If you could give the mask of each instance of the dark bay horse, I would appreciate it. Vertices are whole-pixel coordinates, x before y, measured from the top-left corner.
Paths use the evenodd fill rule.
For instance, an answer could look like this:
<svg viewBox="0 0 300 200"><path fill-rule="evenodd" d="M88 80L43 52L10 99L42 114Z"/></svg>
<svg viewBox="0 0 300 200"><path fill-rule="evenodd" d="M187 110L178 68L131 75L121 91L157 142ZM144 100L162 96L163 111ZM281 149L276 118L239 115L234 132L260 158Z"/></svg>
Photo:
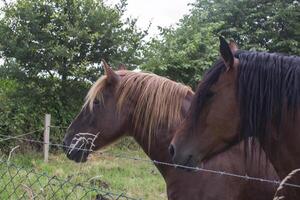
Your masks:
<svg viewBox="0 0 300 200"><path fill-rule="evenodd" d="M228 44L224 38L220 37L220 51L221 57L210 70L206 73L202 82L199 86L193 99L188 115L176 133L171 145L174 162L194 166L200 161L209 159L211 156L221 152L241 140L253 137L257 139L267 155L281 179L288 175L293 170L300 167L300 70L300 57L296 56L288 56L272 53L244 51L238 50L237 45L232 41ZM250 144L245 150L251 148Z"/></svg>
<svg viewBox="0 0 300 200"><path fill-rule="evenodd" d="M173 136L173 132L183 119L190 106L193 93L189 88L183 85L153 74L145 73L140 73L122 70L114 72L106 63L105 66L106 75L101 77L92 87L88 93L85 103L80 113L72 123L68 129L63 143L71 147L65 150L68 158L80 163L86 161L89 152L77 149L75 148L84 148L97 150L125 135L132 136L143 149L150 159L165 162L172 162L171 157L168 152L168 147ZM162 165L155 165L165 179L167 190L167 195L169 200L206 200L210 199L217 200L259 200L272 199L275 188L273 185L230 177L220 175L201 172L188 172L168 166ZM232 150L223 153L215 157L208 162L204 164L205 168L236 173L246 175L245 167L251 168L247 175L259 177L267 177L270 179L277 179L273 167L269 166L268 170L261 170L262 167L252 163L245 164L241 150L242 144L235 146Z"/></svg>

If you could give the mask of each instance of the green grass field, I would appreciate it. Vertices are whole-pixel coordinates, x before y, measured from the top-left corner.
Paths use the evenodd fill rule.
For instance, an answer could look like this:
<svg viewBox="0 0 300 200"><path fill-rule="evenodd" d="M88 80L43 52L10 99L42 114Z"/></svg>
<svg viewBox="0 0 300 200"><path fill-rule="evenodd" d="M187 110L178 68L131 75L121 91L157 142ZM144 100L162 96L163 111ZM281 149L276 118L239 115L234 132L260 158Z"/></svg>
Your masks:
<svg viewBox="0 0 300 200"><path fill-rule="evenodd" d="M87 163L78 164L67 159L64 154L60 153L55 154L51 154L49 163L43 163L42 153L22 154L18 153L13 155L9 163L13 163L16 167L3 163L0 166L0 199L17 199L21 197L24 199L55 199L95 199L96 194L99 194L99 190L106 192L107 191L125 195L137 199L147 199L151 200L166 199L165 183L155 166L146 162L142 162L113 157L109 156L91 155ZM103 150L113 154L125 154L134 157L138 157L147 158L143 152L137 148L130 150L127 148L121 148L118 144ZM20 171L20 166L24 167ZM44 172L48 175L43 175Z"/></svg>

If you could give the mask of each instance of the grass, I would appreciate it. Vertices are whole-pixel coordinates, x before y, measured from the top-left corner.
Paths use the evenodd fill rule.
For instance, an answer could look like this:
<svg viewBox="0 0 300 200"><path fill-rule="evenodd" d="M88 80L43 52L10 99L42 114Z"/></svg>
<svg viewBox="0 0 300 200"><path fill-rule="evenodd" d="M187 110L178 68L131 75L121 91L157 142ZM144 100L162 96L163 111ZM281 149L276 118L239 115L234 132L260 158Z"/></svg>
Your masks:
<svg viewBox="0 0 300 200"><path fill-rule="evenodd" d="M6 164L0 164L0 199L15 199L19 198L23 195L24 199L31 199L36 195L38 199L95 199L97 193L99 195L99 190L103 191L107 191L119 194L123 193L125 195L137 199L147 199L152 200L163 199L167 199L166 194L164 181L160 174L157 170L154 165L144 162L137 161L107 156L91 155L87 163L79 164L67 159L64 154L60 153L50 156L49 163L44 163L41 153L32 153L30 154L15 154L10 162L18 167L14 167ZM118 144L105 150L113 154L125 154L134 157L139 157L146 158L145 154L140 149L130 150L127 148L122 148ZM20 171L20 166L24 167ZM43 175L45 172L47 176Z"/></svg>

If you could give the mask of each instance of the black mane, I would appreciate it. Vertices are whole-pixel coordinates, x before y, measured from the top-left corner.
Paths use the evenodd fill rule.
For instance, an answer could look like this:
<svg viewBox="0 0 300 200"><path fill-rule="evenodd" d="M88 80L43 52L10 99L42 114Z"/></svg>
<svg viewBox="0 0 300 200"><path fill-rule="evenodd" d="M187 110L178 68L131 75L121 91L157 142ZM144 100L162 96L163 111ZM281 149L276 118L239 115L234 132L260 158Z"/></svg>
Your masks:
<svg viewBox="0 0 300 200"><path fill-rule="evenodd" d="M197 89L196 90L195 95L192 101L190 109L190 113L188 116L192 117L191 118L190 120L186 120L193 123L192 127L196 127L195 124L197 123L202 109L205 105L208 98L212 95L213 95L210 91L210 87L215 83L218 81L220 75L224 72L226 68L222 60L220 58L213 66L213 67L208 70L205 74L203 78L202 82L200 82Z"/></svg>
<svg viewBox="0 0 300 200"><path fill-rule="evenodd" d="M242 137L256 136L263 143L267 133L270 132L271 124L276 125L275 129L280 127L284 105L287 105L286 109L294 114L295 114L298 105L300 105L300 57L294 56L285 56L283 55L260 52L238 51L235 56L241 62L238 68L238 72L236 86L236 92L239 103L241 120L239 125L240 129L240 133ZM194 124L198 120L201 110L204 106L209 96L211 86L218 81L220 74L224 72L225 66L220 59L206 74L203 81L199 86L196 92L194 100L192 103L193 110L191 112Z"/></svg>

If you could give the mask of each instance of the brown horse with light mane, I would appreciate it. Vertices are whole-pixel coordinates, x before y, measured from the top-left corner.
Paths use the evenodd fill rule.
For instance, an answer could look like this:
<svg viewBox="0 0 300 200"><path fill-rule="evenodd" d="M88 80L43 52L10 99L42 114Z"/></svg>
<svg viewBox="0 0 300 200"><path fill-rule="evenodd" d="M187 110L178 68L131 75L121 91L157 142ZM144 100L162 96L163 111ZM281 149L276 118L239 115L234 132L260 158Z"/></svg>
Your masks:
<svg viewBox="0 0 300 200"><path fill-rule="evenodd" d="M215 155L223 151L241 140L252 137L257 138L260 144L266 153L281 179L288 175L291 171L300 168L300 77L300 57L296 56L289 56L273 53L243 51L238 50L237 46L233 41L228 44L224 38L220 37L220 51L221 57L209 71L205 75L203 81L199 86L192 102L188 115L176 133L174 138L170 147L174 162L180 164L185 164L191 166L196 166L199 161L206 160ZM247 151L251 145L244 149ZM300 199L300 195L296 198Z"/></svg>
<svg viewBox="0 0 300 200"><path fill-rule="evenodd" d="M173 136L173 132L183 119L190 105L193 94L190 88L162 77L153 74L145 73L140 73L123 70L114 72L108 65L104 63L106 75L101 77L91 88L87 95L85 104L79 114L69 127L65 136L64 145L71 147L65 150L68 158L78 162L83 162L87 160L89 151L81 150L84 146L87 149L97 150L113 142L122 136L127 135L133 137L143 149L150 159L165 162L171 162L171 158L168 152L168 147ZM273 185L214 174L199 172L189 172L172 167L163 165L155 165L165 179L167 190L167 195L169 200L206 200L211 199L220 200L260 200L271 199L275 189ZM244 176L246 167L251 169L248 174L257 177L267 177L272 180L277 178L271 165L265 170L261 170L259 166L254 163L245 164L241 150L241 145L237 145L231 150L217 156L205 164L205 168L236 173Z"/></svg>

